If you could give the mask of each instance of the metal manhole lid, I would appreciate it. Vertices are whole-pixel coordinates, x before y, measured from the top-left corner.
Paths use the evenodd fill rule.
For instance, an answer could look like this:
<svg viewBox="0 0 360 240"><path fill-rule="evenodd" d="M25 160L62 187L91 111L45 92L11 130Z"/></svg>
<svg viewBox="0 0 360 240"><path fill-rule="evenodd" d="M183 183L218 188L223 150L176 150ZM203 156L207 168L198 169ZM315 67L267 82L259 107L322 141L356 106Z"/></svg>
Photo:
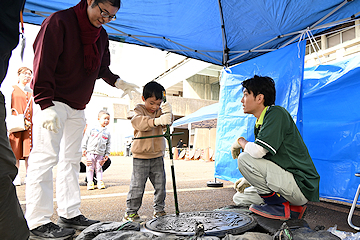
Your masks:
<svg viewBox="0 0 360 240"><path fill-rule="evenodd" d="M198 223L202 223L204 225L205 235L212 236L223 236L227 234L239 234L247 231L255 227L257 224L255 220L252 216L243 213L222 211L201 211L197 212L180 213L180 215L172 214L153 219L147 222L144 227L148 230L155 232L169 234L173 234L181 236L190 236L195 234L195 227Z"/></svg>

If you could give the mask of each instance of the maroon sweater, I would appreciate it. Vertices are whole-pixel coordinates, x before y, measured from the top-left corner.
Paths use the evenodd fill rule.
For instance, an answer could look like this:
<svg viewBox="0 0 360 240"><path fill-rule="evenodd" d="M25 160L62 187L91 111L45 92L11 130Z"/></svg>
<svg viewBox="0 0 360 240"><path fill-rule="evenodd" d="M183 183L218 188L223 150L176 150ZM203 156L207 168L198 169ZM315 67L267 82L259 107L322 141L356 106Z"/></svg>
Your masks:
<svg viewBox="0 0 360 240"><path fill-rule="evenodd" d="M92 94L96 79L100 78L104 79L107 83L113 86L119 76L112 73L109 68L110 60L110 54L108 49L109 43L108 36L104 28L101 31L100 36L96 43L100 54L101 62L101 66L94 72L87 74L84 67L84 58L83 47L80 36L80 30L75 12L72 8L57 12L45 19L37 36L33 45L35 54L33 67L34 73L33 79L31 85L34 91L34 97L35 103L39 104L42 110L53 105L53 101L60 101L75 109L79 110L84 109L86 105L90 100Z"/></svg>

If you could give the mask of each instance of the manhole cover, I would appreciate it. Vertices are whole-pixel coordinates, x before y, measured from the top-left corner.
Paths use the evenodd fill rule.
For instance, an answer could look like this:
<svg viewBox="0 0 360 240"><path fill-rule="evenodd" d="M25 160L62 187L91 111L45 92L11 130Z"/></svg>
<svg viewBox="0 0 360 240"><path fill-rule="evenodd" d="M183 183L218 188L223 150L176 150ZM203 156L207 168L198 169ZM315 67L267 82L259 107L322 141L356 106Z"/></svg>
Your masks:
<svg viewBox="0 0 360 240"><path fill-rule="evenodd" d="M240 234L254 228L257 224L255 220L252 216L243 213L220 211L201 211L197 212L191 212L167 215L149 221L144 225L145 229L162 234L173 234L181 236L189 236L194 235L195 227L198 223L202 223L204 225L205 235L212 236L224 236L227 234Z"/></svg>

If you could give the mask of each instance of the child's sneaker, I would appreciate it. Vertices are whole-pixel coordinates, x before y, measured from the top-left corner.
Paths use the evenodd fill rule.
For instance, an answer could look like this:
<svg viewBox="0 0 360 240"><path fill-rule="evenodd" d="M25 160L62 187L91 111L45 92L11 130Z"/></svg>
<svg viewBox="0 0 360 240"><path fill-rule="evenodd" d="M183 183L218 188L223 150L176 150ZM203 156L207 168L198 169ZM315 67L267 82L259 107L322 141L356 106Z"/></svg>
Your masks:
<svg viewBox="0 0 360 240"><path fill-rule="evenodd" d="M94 184L94 182L88 182L87 185L87 190L94 190L95 189Z"/></svg>
<svg viewBox="0 0 360 240"><path fill-rule="evenodd" d="M127 215L129 214L125 213L123 220L124 221L139 222L140 220L140 218L138 214L136 213Z"/></svg>
<svg viewBox="0 0 360 240"><path fill-rule="evenodd" d="M97 184L97 188L100 189L105 189L105 185L103 181L101 180L99 180Z"/></svg>
<svg viewBox="0 0 360 240"><path fill-rule="evenodd" d="M162 211L158 212L154 212L153 217L153 218L157 218L163 216L167 215L166 214L166 212L165 211Z"/></svg>

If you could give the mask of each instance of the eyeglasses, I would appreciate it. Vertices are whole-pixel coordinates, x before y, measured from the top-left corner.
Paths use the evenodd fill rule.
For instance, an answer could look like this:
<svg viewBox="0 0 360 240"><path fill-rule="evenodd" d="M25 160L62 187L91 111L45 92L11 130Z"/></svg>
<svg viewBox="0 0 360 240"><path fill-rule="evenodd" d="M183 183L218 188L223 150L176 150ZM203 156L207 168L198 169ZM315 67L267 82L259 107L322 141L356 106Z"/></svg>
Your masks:
<svg viewBox="0 0 360 240"><path fill-rule="evenodd" d="M20 74L31 77L33 75L31 73L23 72L21 73Z"/></svg>
<svg viewBox="0 0 360 240"><path fill-rule="evenodd" d="M116 15L111 15L107 12L101 9L99 5L97 5L100 11L101 16L105 18L109 18L110 21L112 21L116 20Z"/></svg>

